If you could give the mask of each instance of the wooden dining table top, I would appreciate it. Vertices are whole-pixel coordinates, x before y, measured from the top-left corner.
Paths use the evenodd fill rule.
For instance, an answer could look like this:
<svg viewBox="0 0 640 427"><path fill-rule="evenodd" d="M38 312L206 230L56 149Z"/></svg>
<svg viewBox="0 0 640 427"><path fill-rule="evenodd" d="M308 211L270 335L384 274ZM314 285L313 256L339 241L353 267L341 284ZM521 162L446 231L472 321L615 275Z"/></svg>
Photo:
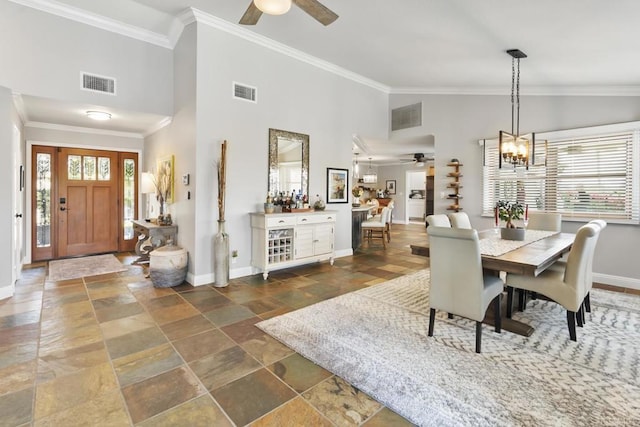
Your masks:
<svg viewBox="0 0 640 427"><path fill-rule="evenodd" d="M575 238L575 234L569 233L558 233L527 244L523 246L498 256L493 256L482 254L481 257L483 268L489 270L536 276L562 257L566 253L570 250ZM425 256L429 256L429 251L428 244L424 245L411 245L412 253ZM484 230L478 232L479 238L489 238L495 230Z"/></svg>
<svg viewBox="0 0 640 427"><path fill-rule="evenodd" d="M498 256L481 255L483 268L490 270L526 275L537 276L543 271L559 259L570 250L575 238L575 234L569 233L558 233L527 244L521 247ZM493 230L479 233L480 239L484 233L493 232Z"/></svg>

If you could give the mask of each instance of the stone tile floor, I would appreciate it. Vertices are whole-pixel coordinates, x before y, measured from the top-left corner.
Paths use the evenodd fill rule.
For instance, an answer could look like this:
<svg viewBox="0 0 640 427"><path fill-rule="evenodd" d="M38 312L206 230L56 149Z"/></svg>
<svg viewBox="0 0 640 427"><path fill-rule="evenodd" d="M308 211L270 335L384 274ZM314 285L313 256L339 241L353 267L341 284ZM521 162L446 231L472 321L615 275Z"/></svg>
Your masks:
<svg viewBox="0 0 640 427"><path fill-rule="evenodd" d="M424 225L393 225L391 243L385 250L380 243L364 244L354 256L337 259L333 267L328 262L273 272L265 282L260 275L233 279L227 288L181 286L168 289L154 288L141 267L131 265L126 272L58 282L46 281L46 263L35 264L24 268L14 297L0 302L0 426L246 426L404 426L410 423L334 375L292 351L254 326L257 322L427 267L428 259L410 254L409 244L424 241L426 235ZM137 258L132 254L118 254L125 265Z"/></svg>

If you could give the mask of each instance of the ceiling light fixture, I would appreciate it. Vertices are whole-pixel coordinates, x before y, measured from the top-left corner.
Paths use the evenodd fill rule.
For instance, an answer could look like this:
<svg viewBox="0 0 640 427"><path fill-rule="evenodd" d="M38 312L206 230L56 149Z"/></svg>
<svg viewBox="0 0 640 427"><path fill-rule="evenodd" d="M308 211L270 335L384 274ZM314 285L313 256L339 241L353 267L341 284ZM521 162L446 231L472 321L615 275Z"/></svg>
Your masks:
<svg viewBox="0 0 640 427"><path fill-rule="evenodd" d="M524 166L528 169L530 162L534 163L535 137L534 133L524 135L520 135L519 121L520 99L520 59L528 56L517 48L505 51L512 57L512 76L511 99L511 114L512 118L511 129L511 133L504 131L500 131L499 138L499 168L502 168L502 163L511 164L514 168L517 166Z"/></svg>
<svg viewBox="0 0 640 427"><path fill-rule="evenodd" d="M103 121L110 120L112 116L111 115L110 113L98 111L86 111L86 116L94 120Z"/></svg>
<svg viewBox="0 0 640 427"><path fill-rule="evenodd" d="M271 15L280 15L284 14L290 10L292 2L291 0L254 0L254 3L257 8L264 13Z"/></svg>
<svg viewBox="0 0 640 427"><path fill-rule="evenodd" d="M363 176L363 183L377 183L377 174L373 172L371 162L371 157L369 157L369 167L367 172Z"/></svg>

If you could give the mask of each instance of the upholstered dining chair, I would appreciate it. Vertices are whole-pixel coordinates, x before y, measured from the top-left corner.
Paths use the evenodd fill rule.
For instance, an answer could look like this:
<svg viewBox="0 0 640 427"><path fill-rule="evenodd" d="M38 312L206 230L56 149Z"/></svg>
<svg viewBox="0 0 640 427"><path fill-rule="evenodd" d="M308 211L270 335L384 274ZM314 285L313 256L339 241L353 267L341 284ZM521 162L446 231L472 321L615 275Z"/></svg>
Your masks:
<svg viewBox="0 0 640 427"><path fill-rule="evenodd" d="M577 233L564 269L548 268L537 276L523 275L511 273L507 273L506 280L508 296L507 307L507 317L511 317L511 304L513 296L513 288L531 291L541 294L562 305L567 311L567 321L571 341L577 341L576 330L576 314L580 312L582 304L589 290L587 283L591 278L592 261L598 236L601 229L599 225L589 223L581 227Z"/></svg>
<svg viewBox="0 0 640 427"><path fill-rule="evenodd" d="M464 212L456 212L447 214L451 224L451 227L456 228L470 229L472 228L468 214Z"/></svg>
<svg viewBox="0 0 640 427"><path fill-rule="evenodd" d="M433 214L435 215L430 215L426 217L426 220L429 226L446 227L451 227L451 224L449 218L444 214Z"/></svg>
<svg viewBox="0 0 640 427"><path fill-rule="evenodd" d="M592 265L587 267L587 275L586 279L587 293L583 302L582 308L587 312L591 313L590 300L590 294L593 284ZM597 219L589 222L589 224L593 224L599 227L600 231L596 238L596 244L600 234L604 229L608 225L606 221L601 219ZM548 268L563 272L566 268L566 261L560 260ZM578 325L581 326L581 321L583 322L587 320L582 312L582 316L578 318Z"/></svg>
<svg viewBox="0 0 640 427"><path fill-rule="evenodd" d="M561 232L561 214L556 213L542 212L531 212L528 216L528 220L527 229L538 230Z"/></svg>
<svg viewBox="0 0 640 427"><path fill-rule="evenodd" d="M387 238L386 234L387 232L387 223L389 216L391 210L387 207L383 207L381 214L377 216L370 220L363 221L361 226L362 228L363 239L366 238L370 244L373 238L381 238L384 247L386 248L386 244Z"/></svg>
<svg viewBox="0 0 640 427"><path fill-rule="evenodd" d="M388 203L387 207L389 208L390 212L389 212L386 224L386 230L385 230L387 238L387 242L390 242L390 238L391 234L390 233L391 227L393 220L393 212L395 207L395 203L393 200Z"/></svg>
<svg viewBox="0 0 640 427"><path fill-rule="evenodd" d="M450 314L458 315L476 321L476 354L481 352L482 323L489 305L494 300L495 331L501 333L500 297L503 290L504 282L497 276L483 273L477 230L469 229L457 229L446 227L429 226L426 231L430 237L430 250L431 280L429 294L430 311L428 336L433 336L434 325L436 310L442 310Z"/></svg>

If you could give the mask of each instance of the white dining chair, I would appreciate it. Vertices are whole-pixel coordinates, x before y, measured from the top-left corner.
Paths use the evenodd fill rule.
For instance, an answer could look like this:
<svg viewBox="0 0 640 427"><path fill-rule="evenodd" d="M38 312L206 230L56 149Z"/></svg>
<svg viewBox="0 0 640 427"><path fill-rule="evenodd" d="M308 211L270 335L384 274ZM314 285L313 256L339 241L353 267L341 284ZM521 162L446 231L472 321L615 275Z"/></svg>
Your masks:
<svg viewBox="0 0 640 427"><path fill-rule="evenodd" d="M363 239L367 239L370 245L373 238L381 238L384 247L386 248L387 236L386 237L387 229L387 223L390 212L390 210L388 207L384 207L380 215L375 217L371 220L363 221L361 226L362 228Z"/></svg>
<svg viewBox="0 0 640 427"><path fill-rule="evenodd" d="M453 228L471 229L472 228L468 214L464 212L456 212L454 213L450 213L447 215L450 221L452 229Z"/></svg>
<svg viewBox="0 0 640 427"><path fill-rule="evenodd" d="M428 336L433 336L436 310L442 310L451 315L458 315L476 321L476 354L481 352L482 323L489 305L494 300L494 323L496 332L501 333L500 297L503 290L504 283L499 276L484 273L482 266L478 235L475 229L456 229L448 227L429 226L426 231L430 237L430 261L431 275L429 295L430 310Z"/></svg>
<svg viewBox="0 0 640 427"><path fill-rule="evenodd" d="M561 224L562 218L561 214L556 213L542 212L531 212L528 216L528 220L527 229L560 232L561 230Z"/></svg>
<svg viewBox="0 0 640 427"><path fill-rule="evenodd" d="M548 268L537 276L507 273L506 277L507 291L507 318L511 317L511 306L514 288L535 292L543 295L563 306L567 311L567 321L571 341L577 341L576 330L576 314L580 312L581 306L588 292L587 283L591 276L592 260L598 235L601 230L600 226L593 224L586 224L579 229L571 249L564 271L557 269Z"/></svg>

